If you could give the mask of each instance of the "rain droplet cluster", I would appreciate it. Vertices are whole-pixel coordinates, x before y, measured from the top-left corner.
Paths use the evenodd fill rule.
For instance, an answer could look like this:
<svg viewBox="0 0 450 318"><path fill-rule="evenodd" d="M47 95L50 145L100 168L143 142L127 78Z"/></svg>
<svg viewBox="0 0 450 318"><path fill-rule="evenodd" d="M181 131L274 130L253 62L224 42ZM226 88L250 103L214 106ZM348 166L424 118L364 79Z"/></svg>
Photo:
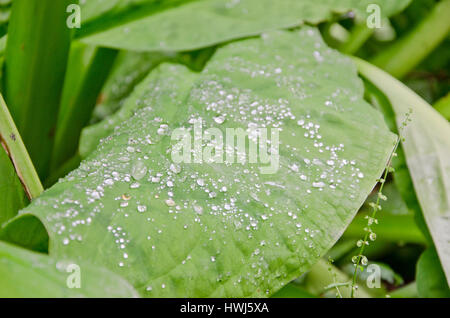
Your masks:
<svg viewBox="0 0 450 318"><path fill-rule="evenodd" d="M200 75L193 73L182 66L167 64L160 66L151 81L146 81L136 90L142 97L131 96L136 108L127 118L122 117L111 135L102 139L96 151L74 171L32 204L32 209L42 211L51 232L54 249L64 255L91 255L90 261L106 266L128 278L144 295L157 296L181 293L182 288L207 296L227 294L226 289L238 286L243 296L268 293L312 264L337 238L373 184L365 175L374 176L369 166L384 157L385 153L374 151L368 139L376 127L369 106L362 101L362 86L349 60L326 47L315 29L306 27L297 32L277 32L265 34L260 38L231 44L219 50ZM222 163L173 163L170 156L172 146L171 131L182 126L192 133L191 119L202 119L203 128L241 128L246 131L253 127L280 128L280 168L276 174L261 175L258 164ZM207 286L202 290L196 290L197 286Z"/></svg>

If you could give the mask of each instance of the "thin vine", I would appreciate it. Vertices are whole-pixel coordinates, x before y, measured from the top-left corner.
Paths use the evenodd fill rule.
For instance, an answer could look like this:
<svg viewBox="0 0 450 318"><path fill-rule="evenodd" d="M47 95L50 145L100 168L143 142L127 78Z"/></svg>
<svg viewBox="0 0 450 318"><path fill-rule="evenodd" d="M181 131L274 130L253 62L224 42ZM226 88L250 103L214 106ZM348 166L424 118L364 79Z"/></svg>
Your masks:
<svg viewBox="0 0 450 318"><path fill-rule="evenodd" d="M399 128L399 134L394 146L393 150L388 160L384 174L382 178L377 180L381 184L377 196L376 202L372 202L369 204L372 208L372 212L370 216L366 216L368 226L364 228L365 234L364 239L358 240L356 244L360 249L358 255L352 256L352 262L355 267L351 284L351 298L354 298L354 294L358 287L356 284L358 270L364 271L364 266L368 265L368 260L364 253L365 247L369 245L369 241L375 241L377 237L371 226L378 223L376 216L378 211L381 211L381 200L386 201L387 197L383 194L383 190L388 174L395 171L392 165L392 159L398 154L396 153L401 141L404 141L402 134L411 119L412 110L410 109L406 114L404 120Z"/></svg>

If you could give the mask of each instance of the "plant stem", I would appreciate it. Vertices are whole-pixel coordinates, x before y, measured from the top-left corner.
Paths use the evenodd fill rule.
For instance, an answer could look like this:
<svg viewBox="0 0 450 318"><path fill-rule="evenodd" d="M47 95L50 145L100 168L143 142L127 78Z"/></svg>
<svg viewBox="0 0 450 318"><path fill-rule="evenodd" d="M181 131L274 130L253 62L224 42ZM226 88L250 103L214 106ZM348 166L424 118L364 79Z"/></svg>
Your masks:
<svg viewBox="0 0 450 318"><path fill-rule="evenodd" d="M29 156L25 146L17 129L7 107L2 95L0 93L0 138L2 145L5 149L13 164L17 173L17 174L23 185L28 197L30 200L38 196L43 192L43 188L37 173Z"/></svg>
<svg viewBox="0 0 450 318"><path fill-rule="evenodd" d="M377 199L370 217L372 220L375 219L378 210L379 210L382 191L384 187L388 174L389 174L392 160L401 141L401 136L399 135L389 158L388 161L378 193ZM364 238L363 243L360 248L359 253L357 256L357 260L355 264L355 269L353 275L351 287L351 298L355 297L354 296L355 287L356 283L357 275L361 262L366 245L366 242L368 242L370 233L369 231L366 231ZM369 226L370 229L370 223Z"/></svg>
<svg viewBox="0 0 450 318"><path fill-rule="evenodd" d="M390 73L394 76L400 78L404 76L408 73L429 55L446 37L450 30L450 0L443 0L436 4L428 16L410 33L377 56L372 60L372 64L376 65Z"/></svg>
<svg viewBox="0 0 450 318"><path fill-rule="evenodd" d="M356 53L373 34L375 30L368 27L365 21L355 25L351 31L350 35L347 41L340 46L339 49L342 52L346 54L352 54Z"/></svg>
<svg viewBox="0 0 450 318"><path fill-rule="evenodd" d="M66 24L67 13L66 8L74 0L42 0L38 1L22 0L14 0L12 8L5 57L5 69L3 85L4 96L20 133L39 174L43 178L48 174L53 138L67 62L71 33Z"/></svg>

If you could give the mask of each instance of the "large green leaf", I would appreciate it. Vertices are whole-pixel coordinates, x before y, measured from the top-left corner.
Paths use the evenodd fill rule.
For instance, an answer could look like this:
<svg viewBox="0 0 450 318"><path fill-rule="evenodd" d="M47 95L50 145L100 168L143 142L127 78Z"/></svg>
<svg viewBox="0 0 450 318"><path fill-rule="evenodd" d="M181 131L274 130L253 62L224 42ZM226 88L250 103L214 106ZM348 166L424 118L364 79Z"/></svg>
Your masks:
<svg viewBox="0 0 450 318"><path fill-rule="evenodd" d="M173 95L171 91L173 90L173 77L168 78L169 73L166 67L162 70L159 68L154 71L134 89L134 93L131 97L125 99L124 104L114 115L109 117L97 124L84 129L80 143L79 151L82 157L85 157L95 150L98 144L100 139L106 137L112 133L115 126L132 116L137 108L141 107L150 102L166 105L172 103ZM187 78L181 78L177 81L187 89L190 88L191 80L197 75L184 69L183 75ZM157 63L152 59L143 64L151 67L155 67ZM120 84L122 76L120 76L122 72L119 72L118 80ZM187 84L182 84L183 79ZM184 98L183 94L180 98ZM180 99L179 103L183 102Z"/></svg>
<svg viewBox="0 0 450 318"><path fill-rule="evenodd" d="M450 123L420 97L403 84L386 73L368 63L361 60L357 60L361 73L375 85L382 90L390 102L396 115L397 125L401 125L407 112L412 109L412 120L403 134L406 140L403 144L406 160L420 205L427 225L435 245L448 281L450 281L450 234L448 230L450 226L450 138Z"/></svg>
<svg viewBox="0 0 450 318"><path fill-rule="evenodd" d="M112 73L104 87L101 94L102 103L96 107L96 110L92 119L95 123L99 119L109 118L101 123L87 127L82 132L79 149L81 154L84 158L95 149L100 138L108 135L112 131L113 125L117 124L109 116L118 110L127 102L126 109L134 109L137 100L126 101L134 89L148 74L152 70L162 62L175 62L183 64L194 70L201 70L214 52L216 48L208 48L202 50L186 53L172 53L146 52L142 53L127 51L122 51ZM134 95L140 97L141 91ZM124 112L129 114L127 110Z"/></svg>
<svg viewBox="0 0 450 318"><path fill-rule="evenodd" d="M306 22L317 23L331 18L334 12L344 13L353 9L359 16L365 17L368 4L379 4L383 15L390 15L399 11L409 4L411 0L318 0L313 2L309 0L200 0L195 1L189 0L180 1L174 0L159 1L151 0L143 0L109 1L107 6L103 0L91 0L86 2L85 9L88 21L81 31L80 37L87 36L82 41L102 46L138 51L176 51L191 50L212 45L231 40L260 34L272 30L298 26Z"/></svg>
<svg viewBox="0 0 450 318"><path fill-rule="evenodd" d="M202 73L195 73L180 65L163 64L150 74L131 97L135 102L132 109L114 119L121 121L110 136L105 138L94 153L76 170L37 199L3 230L33 213L45 224L50 236L50 255L60 258L88 259L91 263L106 267L128 279L143 296L216 296L268 296L311 267L338 239L376 183L392 150L395 137L387 128L380 114L363 100L363 86L351 61L325 45L316 29L303 28L298 32L279 32L269 33L260 38L234 43L218 50ZM261 174L259 164L184 163L177 166L170 159L171 137L165 133L179 127L190 129L192 118L203 119L204 128L214 127L224 132L226 128L241 128L245 131L254 126L280 128L280 168L276 174Z"/></svg>
<svg viewBox="0 0 450 318"><path fill-rule="evenodd" d="M58 261L44 254L39 254L1 242L0 243L0 298L45 298L50 297L54 298L71 297L138 297L137 293L129 283L117 275L103 268L86 264L76 263L66 260ZM79 273L79 281L76 276Z"/></svg>

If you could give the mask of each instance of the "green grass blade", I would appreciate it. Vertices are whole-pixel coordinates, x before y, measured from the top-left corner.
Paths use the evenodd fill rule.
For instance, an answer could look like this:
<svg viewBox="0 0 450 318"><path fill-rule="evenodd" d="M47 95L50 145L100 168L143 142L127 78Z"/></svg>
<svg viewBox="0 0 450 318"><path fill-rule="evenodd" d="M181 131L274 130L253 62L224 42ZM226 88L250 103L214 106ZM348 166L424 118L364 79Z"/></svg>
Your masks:
<svg viewBox="0 0 450 318"><path fill-rule="evenodd" d="M91 116L101 90L106 80L117 55L118 51L112 49L102 48L96 48L86 68L82 77L78 79L78 83L75 94L68 100L62 103L58 119L51 165L53 170L57 169L75 154L78 148L81 131L88 123ZM70 84L71 80L70 77L78 77L79 69L79 65L69 65L66 81ZM74 88L66 86L65 90L74 90Z"/></svg>
<svg viewBox="0 0 450 318"><path fill-rule="evenodd" d="M27 201L25 193L20 180L17 175L13 165L6 151L0 146L0 192L2 195L2 199L0 203L0 226L10 219L16 216L19 210L27 205Z"/></svg>
<svg viewBox="0 0 450 318"><path fill-rule="evenodd" d="M43 190L42 185L27 151L19 133L10 114L2 96L0 95L0 139L4 147L8 152L9 156L11 159L28 196L31 199L37 197Z"/></svg>
<svg viewBox="0 0 450 318"><path fill-rule="evenodd" d="M5 98L22 137L41 177L47 176L53 141L53 132L57 117L66 66L70 40L70 30L66 25L66 8L73 0L43 0L39 1L15 0L13 4L6 50L4 88Z"/></svg>

